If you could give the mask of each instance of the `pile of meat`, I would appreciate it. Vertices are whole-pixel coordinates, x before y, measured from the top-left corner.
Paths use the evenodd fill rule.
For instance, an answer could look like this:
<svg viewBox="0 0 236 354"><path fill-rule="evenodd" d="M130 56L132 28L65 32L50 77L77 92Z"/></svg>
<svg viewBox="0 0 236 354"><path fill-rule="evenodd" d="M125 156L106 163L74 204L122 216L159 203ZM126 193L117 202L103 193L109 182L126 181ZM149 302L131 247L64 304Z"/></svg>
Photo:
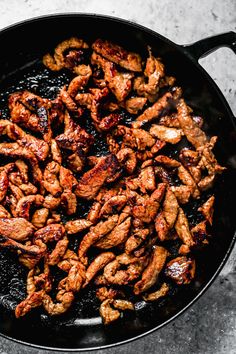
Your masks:
<svg viewBox="0 0 236 354"><path fill-rule="evenodd" d="M211 188L217 175L224 170L217 162L212 150L218 137L208 138L202 129L203 119L195 115L182 96L181 88L175 86L175 78L166 75L163 63L148 49L146 59L106 40L98 39L90 46L81 39L71 38L59 44L53 54L44 55L43 62L48 69L55 71L68 71L73 77L69 85L62 87L56 99L43 98L29 91L15 92L9 96L9 119L0 119L0 133L3 138L0 144L0 155L9 159L0 168L0 248L8 248L17 253L20 263L28 268L27 287L27 296L15 309L16 317L23 316L33 308L42 306L50 316L62 314L70 308L78 292L88 286L96 287L96 296L101 301L100 312L105 325L117 319L126 310L134 310L134 304L126 294L131 292L134 298L153 301L168 294L170 283L189 284L195 275L195 263L192 250L201 249L209 242L209 229L212 224L214 197L210 192L196 212L202 215L200 223L194 224L190 223L186 214L187 206ZM89 119L106 143L110 154L96 156L92 154L95 137L82 127L85 119ZM64 273L64 278L56 285L52 274L56 266ZM86 217L79 217L82 202L91 203ZM179 241L178 252L174 254L168 247L171 241ZM77 238L77 250L70 248L70 240ZM67 214L67 222L61 219ZM131 119L125 121L127 114Z"/></svg>

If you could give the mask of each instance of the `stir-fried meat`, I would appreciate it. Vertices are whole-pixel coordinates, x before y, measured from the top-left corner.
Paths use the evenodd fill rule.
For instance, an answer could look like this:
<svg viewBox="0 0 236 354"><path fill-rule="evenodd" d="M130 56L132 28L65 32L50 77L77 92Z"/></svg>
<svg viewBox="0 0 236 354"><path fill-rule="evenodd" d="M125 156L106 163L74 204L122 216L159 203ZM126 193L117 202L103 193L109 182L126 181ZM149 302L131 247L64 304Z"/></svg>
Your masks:
<svg viewBox="0 0 236 354"><path fill-rule="evenodd" d="M31 293L31 294L27 296L27 298L17 305L16 309L15 310L15 314L16 318L18 318L27 314L33 308L40 306L42 303L42 299L44 294L44 290L39 290L41 291Z"/></svg>
<svg viewBox="0 0 236 354"><path fill-rule="evenodd" d="M64 236L65 232L63 225L57 224L51 224L49 225L44 227L36 231L34 235L34 239L37 240L41 240L45 243L54 241L58 241Z"/></svg>
<svg viewBox="0 0 236 354"><path fill-rule="evenodd" d="M32 217L31 221L34 226L39 229L43 227L44 227L45 224L48 218L49 214L49 210L46 208L40 208L42 209L37 209L34 213Z"/></svg>
<svg viewBox="0 0 236 354"><path fill-rule="evenodd" d="M97 247L103 249L108 249L114 247L123 243L126 241L130 230L131 224L131 218L129 217L122 222L113 229L110 233L106 235L97 242L95 243L95 247Z"/></svg>
<svg viewBox="0 0 236 354"><path fill-rule="evenodd" d="M179 285L186 284L190 283L193 278L194 278L195 272L195 260L185 256L181 256L183 257L178 257L174 259L167 263L165 270L165 274L173 280Z"/></svg>
<svg viewBox="0 0 236 354"><path fill-rule="evenodd" d="M200 245L204 244L208 244L208 234L206 226L206 221L203 221L201 222L191 229L191 233L193 237L194 241L197 246Z"/></svg>
<svg viewBox="0 0 236 354"><path fill-rule="evenodd" d="M206 144L207 142L207 138L205 134L199 127L192 118L189 113L188 107L183 99L180 99L180 100L177 106L178 114L178 118L180 125L180 126L189 142L196 148L198 148Z"/></svg>
<svg viewBox="0 0 236 354"><path fill-rule="evenodd" d="M0 218L11 218L11 214L1 205L0 206Z"/></svg>
<svg viewBox="0 0 236 354"><path fill-rule="evenodd" d="M29 222L23 218L0 218L0 235L7 238L10 238L17 241L24 241L30 238L33 234L35 230L34 226Z"/></svg>
<svg viewBox="0 0 236 354"><path fill-rule="evenodd" d="M107 325L116 320L120 317L120 313L119 311L112 308L111 306L113 302L113 300L111 299L107 299L103 301L100 307L99 312L102 318L104 324Z"/></svg>
<svg viewBox="0 0 236 354"><path fill-rule="evenodd" d="M124 253L116 257L116 259L106 265L104 269L104 276L110 285L111 284L121 285L125 285L139 277L145 267L147 263L147 257L138 258ZM124 269L125 266L128 269Z"/></svg>
<svg viewBox="0 0 236 354"><path fill-rule="evenodd" d="M156 137L161 140L172 144L176 144L181 140L182 136L183 135L182 130L174 128L170 128L160 125L159 125L156 124L152 126L150 130L150 134L155 137Z"/></svg>
<svg viewBox="0 0 236 354"><path fill-rule="evenodd" d="M0 248L6 248L15 253L21 265L28 269L26 284L27 297L16 308L15 317L23 316L35 307L42 306L49 315L59 315L68 311L79 291L83 297L88 284L95 286L96 296L101 302L100 313L106 325L121 317L121 311L134 309L134 304L128 300L128 294L132 291L134 303L138 297L148 301L155 301L167 295L170 287L162 280L166 275L178 285L190 283L195 275L195 263L192 254L200 251L210 242L213 219L214 196L209 197L199 208L199 200L205 191L212 187L216 179L225 169L218 162L213 152L217 137L208 137L202 129L203 121L182 98L182 89L175 86L175 77L165 75L165 68L161 58L148 47L149 56L144 58L109 41L98 39L90 46L81 39L73 37L58 44L52 54L45 55L42 62L51 70L58 71L62 69L69 75L67 83L58 88L58 94L53 100L25 90L10 94L8 99L9 119L0 119L0 155L3 159L0 169ZM193 223L194 217L188 215L188 208L204 216L199 223ZM61 273L65 273L64 278L56 282ZM53 82L48 80L48 93Z"/></svg>
<svg viewBox="0 0 236 354"><path fill-rule="evenodd" d="M84 219L79 219L75 220L69 221L65 224L65 228L68 234L75 234L80 232L88 228L92 225L92 222L88 220Z"/></svg>
<svg viewBox="0 0 236 354"><path fill-rule="evenodd" d="M146 239L150 233L150 230L148 229L138 229L133 232L133 233L127 240L125 244L125 252L129 254L131 253L140 246L142 242L146 240Z"/></svg>
<svg viewBox="0 0 236 354"><path fill-rule="evenodd" d="M151 48L147 48L149 49L149 56L147 60L146 65L144 72L144 75L148 78L148 82L146 84L145 79L145 77L137 77L134 83L134 88L137 92L139 96L143 96L147 97L150 102L154 102L156 100L158 91L159 91L159 84L162 77L164 77L164 66L159 59L154 57L151 52Z"/></svg>
<svg viewBox="0 0 236 354"><path fill-rule="evenodd" d="M139 72L142 70L141 61L142 61L140 55L137 54L132 52L129 52L120 46L116 44L110 42L106 40L98 39L92 45L93 50L104 57L105 58L123 67L128 70Z"/></svg>
<svg viewBox="0 0 236 354"><path fill-rule="evenodd" d="M106 265L115 259L115 255L111 252L104 252L97 256L92 262L87 269L85 276L86 280L84 284L83 283L83 287L87 286L91 280L95 277L97 273L103 269Z"/></svg>
<svg viewBox="0 0 236 354"><path fill-rule="evenodd" d="M212 225L213 219L214 206L215 198L214 196L211 196L202 206L198 208L198 211L200 211L208 222L209 222L210 225Z"/></svg>
<svg viewBox="0 0 236 354"><path fill-rule="evenodd" d="M44 201L44 197L42 195L38 194L34 195L29 195L21 198L18 202L16 206L16 215L19 217L24 218L27 220L31 219L30 218L30 211L32 204L37 207L42 206Z"/></svg>
<svg viewBox="0 0 236 354"><path fill-rule="evenodd" d="M148 290L149 288L155 284L157 280L159 275L165 264L167 256L168 256L168 251L164 248L160 246L156 246L153 251L152 254L151 259L148 265L143 272L141 280L137 282L134 286L134 293L137 295Z"/></svg>
<svg viewBox="0 0 236 354"><path fill-rule="evenodd" d="M95 197L99 190L109 177L115 174L119 169L119 164L117 158L113 155L109 155L102 158L95 167L90 170L83 175L80 180L75 190L75 194L79 197L87 199L91 199Z"/></svg>
<svg viewBox="0 0 236 354"><path fill-rule="evenodd" d="M171 105L173 105L173 101L177 100L181 95L181 91L178 87L173 93L169 92L165 94L155 102L152 106L147 108L140 116L139 115L133 124L132 123L133 128L139 128L145 124L145 123L150 122L155 119L157 118L167 110L170 109Z"/></svg>
<svg viewBox="0 0 236 354"><path fill-rule="evenodd" d="M183 242L185 244L190 247L194 245L195 243L193 239L193 237L189 228L188 220L182 209L183 208L179 208L179 211L177 219L175 224L175 228L177 233L179 237Z"/></svg>
<svg viewBox="0 0 236 354"><path fill-rule="evenodd" d="M75 37L71 37L70 39L65 40L57 45L56 49L55 47L54 55L52 57L50 54L46 54L43 58L43 62L46 67L53 71L58 71L62 69L62 68L66 66L68 67L68 62L66 62L65 54L64 53L70 49L75 49L88 48L88 45L81 39L79 39ZM74 65L71 69L75 70L76 65Z"/></svg>
<svg viewBox="0 0 236 354"><path fill-rule="evenodd" d="M79 247L78 254L80 259L84 259L86 253L89 248L97 242L103 237L111 231L113 230L117 223L118 219L118 215L112 215L114 216L110 216L107 220L103 222L103 221L99 222L96 226L92 226L89 231L84 237L81 242Z"/></svg>
<svg viewBox="0 0 236 354"><path fill-rule="evenodd" d="M127 99L124 104L125 109L131 114L135 114L135 115L139 113L144 107L147 101L147 98L143 97L132 97L128 99Z"/></svg>
<svg viewBox="0 0 236 354"><path fill-rule="evenodd" d="M57 143L55 139L52 139L51 142L51 152L53 161L58 162L56 163L61 164L62 162L62 157L61 152Z"/></svg>
<svg viewBox="0 0 236 354"><path fill-rule="evenodd" d="M156 291L155 292L143 295L143 299L146 301L155 301L167 295L169 291L169 286L165 283L163 283L161 287Z"/></svg>

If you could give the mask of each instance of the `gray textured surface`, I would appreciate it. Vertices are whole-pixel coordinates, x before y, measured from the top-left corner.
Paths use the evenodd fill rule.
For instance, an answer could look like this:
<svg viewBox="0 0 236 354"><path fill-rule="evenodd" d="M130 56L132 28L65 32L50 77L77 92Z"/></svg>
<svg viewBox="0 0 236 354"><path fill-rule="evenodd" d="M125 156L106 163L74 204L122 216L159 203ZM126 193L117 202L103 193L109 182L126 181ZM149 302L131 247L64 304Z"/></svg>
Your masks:
<svg viewBox="0 0 236 354"><path fill-rule="evenodd" d="M43 0L38 1L30 0L0 0L1 15L0 28L4 27L12 23L35 16L58 12L83 12L107 14L131 20L153 29L174 41L181 44L190 43L210 35L231 30L236 31L236 0L227 0L222 1L212 0L199 1L193 0L157 0L137 0L129 1L121 0L117 1L105 0L57 0L53 1ZM200 354L204 353L231 354L236 353L236 249L234 249L227 263L215 282L197 303L182 316L161 330L135 342L117 348L105 350L107 354L116 353L155 353L166 354L193 353ZM223 92L236 116L236 56L228 49L220 49L200 62L214 79ZM0 354L38 354L43 352L0 338ZM44 351L44 353L53 353ZM98 351L99 354L104 351Z"/></svg>

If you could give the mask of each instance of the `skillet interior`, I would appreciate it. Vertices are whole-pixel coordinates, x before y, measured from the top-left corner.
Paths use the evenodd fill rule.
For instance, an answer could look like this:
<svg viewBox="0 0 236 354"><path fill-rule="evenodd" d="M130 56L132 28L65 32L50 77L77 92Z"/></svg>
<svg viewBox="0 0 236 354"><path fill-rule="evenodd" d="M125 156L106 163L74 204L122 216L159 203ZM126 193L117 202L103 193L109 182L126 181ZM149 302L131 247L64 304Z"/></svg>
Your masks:
<svg viewBox="0 0 236 354"><path fill-rule="evenodd" d="M177 83L183 87L186 100L196 113L203 116L205 121L205 129L210 135L217 134L219 138L215 152L219 162L228 168L221 179L215 184L216 196L216 210L214 223L213 236L210 245L204 252L197 254L198 271L195 279L191 285L178 290L174 289L170 296L158 303L150 304L144 307L142 303L138 304L137 312L106 328L99 322L97 309L98 305L95 301L92 291L88 294L81 294L72 310L62 317L50 318L40 311L35 311L24 318L16 320L12 311L15 305L23 297L26 272L19 265L13 255L5 251L0 253L0 332L9 337L36 345L57 348L85 349L104 346L131 339L161 325L173 317L191 302L202 290L212 278L224 260L233 238L236 222L233 207L236 195L235 172L236 158L235 152L236 132L229 108L212 81L180 48L164 38L142 28L125 22L103 17L88 15L66 15L39 19L21 24L4 31L0 35L1 52L0 67L1 92L5 92L2 98L6 97L9 90L15 90L24 88L35 89L37 93L48 96L55 94L58 87L67 82L68 78L63 74L53 74L42 68L38 60L45 53L51 50L62 40L74 35L83 38L89 42L99 37L110 39L144 55L146 46L150 45L153 49L154 53L161 56L168 72L177 78ZM47 88L48 81L55 88L49 92ZM20 85L15 85L18 80L22 80Z"/></svg>

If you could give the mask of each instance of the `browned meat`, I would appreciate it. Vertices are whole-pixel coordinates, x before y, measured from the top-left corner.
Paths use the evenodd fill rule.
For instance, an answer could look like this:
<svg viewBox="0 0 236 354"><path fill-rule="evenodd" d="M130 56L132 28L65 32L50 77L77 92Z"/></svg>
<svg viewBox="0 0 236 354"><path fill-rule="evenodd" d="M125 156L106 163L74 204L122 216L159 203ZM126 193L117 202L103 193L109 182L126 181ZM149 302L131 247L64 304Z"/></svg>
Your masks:
<svg viewBox="0 0 236 354"><path fill-rule="evenodd" d="M33 308L39 307L42 303L42 299L44 295L44 290L39 290L41 291L31 293L31 294L27 296L27 298L17 305L16 309L15 310L15 314L16 318L18 318L27 314Z"/></svg>
<svg viewBox="0 0 236 354"><path fill-rule="evenodd" d="M77 201L76 196L73 192L69 191L67 192L63 192L61 195L61 205L64 209L65 210L67 215L72 215L76 213L77 207Z"/></svg>
<svg viewBox="0 0 236 354"><path fill-rule="evenodd" d="M181 165L178 169L178 176L179 178L183 183L184 184L190 188L191 188L191 193L194 198L199 198L200 194L199 190L194 180L189 172Z"/></svg>
<svg viewBox="0 0 236 354"><path fill-rule="evenodd" d="M68 156L68 161L67 159L68 167L74 172L79 172L83 169L85 162L85 158L83 153L79 151L76 152Z"/></svg>
<svg viewBox="0 0 236 354"><path fill-rule="evenodd" d="M48 210L53 210L57 208L60 204L61 200L62 199L54 197L50 194L46 196L44 200L43 207L50 209Z"/></svg>
<svg viewBox="0 0 236 354"><path fill-rule="evenodd" d="M0 218L11 218L11 214L1 205L0 206Z"/></svg>
<svg viewBox="0 0 236 354"><path fill-rule="evenodd" d="M153 146L155 143L155 139L146 131L142 129L138 129L130 128L123 126L118 126L117 129L116 134L123 137L123 143L133 149L137 149L142 151Z"/></svg>
<svg viewBox="0 0 236 354"><path fill-rule="evenodd" d="M75 234L80 232L88 228L92 225L92 222L88 220L84 219L79 219L75 220L69 221L65 224L65 228L68 234Z"/></svg>
<svg viewBox="0 0 236 354"><path fill-rule="evenodd" d="M28 183L28 167L26 163L22 160L17 160L16 159L15 164L17 167L20 173L22 180L23 183Z"/></svg>
<svg viewBox="0 0 236 354"><path fill-rule="evenodd" d="M81 106L84 106L90 110L91 108L92 101L93 99L93 95L90 93L78 93L75 97L76 102Z"/></svg>
<svg viewBox="0 0 236 354"><path fill-rule="evenodd" d="M147 60L146 65L144 72L144 77L138 77L134 82L134 88L137 92L139 96L143 96L147 97L150 102L154 102L156 100L158 91L159 91L159 86L161 78L164 77L164 66L159 59L154 57L151 52L151 48L148 48L149 52L149 56ZM148 81L146 84L145 80L145 75L147 79L148 77Z"/></svg>
<svg viewBox="0 0 236 354"><path fill-rule="evenodd" d="M146 168L142 168L142 169L139 175L140 186L140 190L144 193L151 192L149 191L154 191L156 188L155 176L154 169L152 166L147 166Z"/></svg>
<svg viewBox="0 0 236 354"><path fill-rule="evenodd" d="M119 150L116 156L121 165L123 165L126 170L129 174L131 174L133 173L135 169L137 164L137 160L135 152L132 149L128 148L124 148L120 150Z"/></svg>
<svg viewBox="0 0 236 354"><path fill-rule="evenodd" d="M202 206L198 208L198 211L200 211L208 222L209 222L210 225L212 225L213 217L214 207L215 197L213 196L211 196Z"/></svg>
<svg viewBox="0 0 236 354"><path fill-rule="evenodd" d="M165 94L155 102L152 106L147 108L141 115L137 117L136 121L132 124L133 128L139 128L146 123L151 121L159 117L163 112L171 107L171 104L173 100L177 100L181 95L181 91L178 87L173 93L169 92Z"/></svg>
<svg viewBox="0 0 236 354"><path fill-rule="evenodd" d="M191 233L193 237L195 243L198 247L198 245L206 244L210 243L208 241L208 234L206 226L206 221L203 221L201 222L191 229Z"/></svg>
<svg viewBox="0 0 236 354"><path fill-rule="evenodd" d="M124 243L127 239L131 225L131 218L129 217L122 222L113 229L110 233L106 235L97 242L95 243L95 247L97 247L103 249L108 249Z"/></svg>
<svg viewBox="0 0 236 354"><path fill-rule="evenodd" d="M95 197L99 190L109 177L115 174L119 169L119 164L117 158L113 155L109 155L102 158L95 167L90 170L83 175L80 180L75 190L75 194L79 197L87 199L92 199Z"/></svg>
<svg viewBox="0 0 236 354"><path fill-rule="evenodd" d="M52 161L46 165L43 176L44 180L43 179L43 184L46 190L54 196L57 197L61 194L62 190L62 189L59 182L58 177L60 170L60 165L54 161Z"/></svg>
<svg viewBox="0 0 236 354"><path fill-rule="evenodd" d="M178 118L180 125L180 126L189 142L196 148L203 146L207 143L207 138L205 134L199 127L192 118L189 113L188 107L183 99L180 99L180 100L177 106L178 114Z"/></svg>
<svg viewBox="0 0 236 354"><path fill-rule="evenodd" d="M7 192L9 183L8 176L6 172L7 171L1 170L0 173L0 202L1 202L5 199Z"/></svg>
<svg viewBox="0 0 236 354"><path fill-rule="evenodd" d="M151 127L150 132L151 135L159 139L168 143L175 144L176 144L181 140L183 133L182 135L182 130L174 128L170 128L160 125L159 125L156 124Z"/></svg>
<svg viewBox="0 0 236 354"><path fill-rule="evenodd" d="M161 288L156 291L155 292L143 295L143 299L146 301L155 301L167 295L169 291L169 286L165 283L163 283L161 287Z"/></svg>
<svg viewBox="0 0 236 354"><path fill-rule="evenodd" d="M62 162L62 157L61 152L55 139L52 139L51 142L51 152L53 161L57 162L59 164L63 163Z"/></svg>
<svg viewBox="0 0 236 354"><path fill-rule="evenodd" d="M51 315L59 315L67 311L68 309L71 305L74 299L74 296L72 291L68 291L66 288L67 282L67 278L64 278L59 284L58 288L59 290L56 296L56 303L54 303L50 296L48 294L44 294L43 298L42 299L42 303L46 311Z"/></svg>
<svg viewBox="0 0 236 354"><path fill-rule="evenodd" d="M99 312L104 324L107 325L116 320L120 317L120 313L119 311L112 308L111 305L113 302L113 300L111 299L105 299L100 306Z"/></svg>
<svg viewBox="0 0 236 354"><path fill-rule="evenodd" d="M16 206L16 215L19 217L24 218L27 220L31 219L30 218L30 211L32 204L37 207L42 206L44 201L44 197L42 195L38 194L34 195L31 195L23 197L19 200Z"/></svg>
<svg viewBox="0 0 236 354"><path fill-rule="evenodd" d="M190 186L182 185L178 186L171 186L171 189L174 193L178 201L178 203L182 204L186 204L189 200L191 195L192 189Z"/></svg>
<svg viewBox="0 0 236 354"><path fill-rule="evenodd" d="M75 58L73 58L72 64L75 64L75 65L72 65L72 68L71 67L71 65L67 65L72 63L70 59L70 63L68 63L68 57L66 62L65 52L69 50L70 49L75 49L88 48L88 45L81 39L79 39L75 37L71 37L70 39L65 40L57 45L55 49L53 57L49 54L44 55L43 60L44 65L50 69L50 70L57 71L61 70L64 67L68 67L75 70L76 63L74 62Z"/></svg>
<svg viewBox="0 0 236 354"><path fill-rule="evenodd" d="M168 251L164 248L160 246L156 246L153 251L151 260L150 261L148 265L143 272L141 280L137 282L134 286L134 293L137 295L148 290L149 288L155 284L157 280L159 275L165 264L167 256L168 256Z"/></svg>
<svg viewBox="0 0 236 354"><path fill-rule="evenodd" d="M177 113L171 113L173 114L166 115L161 117L159 121L159 125L160 124L170 128L175 128L179 129L180 127L180 126Z"/></svg>
<svg viewBox="0 0 236 354"><path fill-rule="evenodd" d="M180 166L180 162L165 155L159 155L155 157L155 161L158 163L162 164L169 168L176 168Z"/></svg>
<svg viewBox="0 0 236 354"><path fill-rule="evenodd" d="M141 58L138 54L126 51L125 49L120 46L116 44L114 44L106 40L98 39L93 43L92 47L95 51L97 53L101 55L105 58L123 67L128 70L139 72L142 70L141 62Z"/></svg>
<svg viewBox="0 0 236 354"><path fill-rule="evenodd" d="M45 243L54 241L58 241L64 236L65 232L65 230L63 226L59 224L51 224L49 225L44 227L36 231L34 235L34 239L37 240L41 240Z"/></svg>
<svg viewBox="0 0 236 354"><path fill-rule="evenodd" d="M74 292L79 292L85 279L85 269L83 264L79 262L75 263L77 264L72 265L72 266L69 271L67 281L66 288Z"/></svg>
<svg viewBox="0 0 236 354"><path fill-rule="evenodd" d="M140 246L143 241L145 241L148 236L150 232L150 230L148 229L138 229L133 232L133 233L127 240L125 244L125 252L129 254L131 253Z"/></svg>
<svg viewBox="0 0 236 354"><path fill-rule="evenodd" d="M127 111L131 114L138 114L138 112L142 110L145 105L147 101L147 98L143 97L131 97L124 102L124 106Z"/></svg>
<svg viewBox="0 0 236 354"><path fill-rule="evenodd" d="M86 253L89 248L107 234L111 231L113 230L117 223L118 219L118 215L115 215L110 217L105 221L100 222L95 226L90 227L90 231L84 236L80 244L79 248L78 253L80 260L84 259Z"/></svg>
<svg viewBox="0 0 236 354"><path fill-rule="evenodd" d="M62 166L60 166L59 179L61 187L65 190L63 191L72 191L73 188L77 185L77 181L75 177L74 177L72 172L68 169Z"/></svg>
<svg viewBox="0 0 236 354"><path fill-rule="evenodd" d="M58 263L64 255L67 249L69 242L68 238L65 235L62 239L57 242L55 247L48 257L48 264L52 266L55 265L59 264Z"/></svg>
<svg viewBox="0 0 236 354"><path fill-rule="evenodd" d="M70 83L67 90L68 94L72 97L75 97L79 90L83 90L88 83L89 80L92 74L91 66L82 64L76 67L76 74L79 75L75 77Z"/></svg>
<svg viewBox="0 0 236 354"><path fill-rule="evenodd" d="M102 302L107 299L113 299L118 296L122 295L121 291L116 289L109 288L109 289L106 287L100 287L102 288L98 288L96 292L96 297Z"/></svg>
<svg viewBox="0 0 236 354"><path fill-rule="evenodd" d="M104 269L104 276L110 285L111 284L121 285L125 285L139 277L145 267L147 263L147 257L138 258L124 253L116 257L116 259L106 265ZM123 268L127 267L127 269Z"/></svg>
<svg viewBox="0 0 236 354"><path fill-rule="evenodd" d="M37 210L36 210L33 215L31 221L34 226L39 229L40 228L44 227L45 224L48 218L49 214L49 210L46 208L42 208Z"/></svg>
<svg viewBox="0 0 236 354"><path fill-rule="evenodd" d="M165 274L173 280L179 285L185 284L189 284L194 277L195 273L195 260L185 256L181 256L174 259L167 263L165 270Z"/></svg>
<svg viewBox="0 0 236 354"><path fill-rule="evenodd" d="M125 195L117 195L119 196L114 196L107 200L101 208L99 215L100 218L104 216L110 215L111 214L115 212L113 211L120 211L125 205L128 199Z"/></svg>
<svg viewBox="0 0 236 354"><path fill-rule="evenodd" d="M91 280L95 277L98 272L102 270L105 266L113 260L115 259L115 255L111 252L106 252L99 254L92 262L87 269L86 272L85 276L86 280L84 284L83 283L83 287L87 286Z"/></svg>
<svg viewBox="0 0 236 354"><path fill-rule="evenodd" d="M178 214L179 208L179 206L176 198L174 193L172 192L170 188L168 188L166 192L165 198L163 204L163 208L164 216L170 229L174 226Z"/></svg>
<svg viewBox="0 0 236 354"><path fill-rule="evenodd" d="M195 243L192 236L189 226L187 218L181 208L179 208L179 211L177 219L175 225L175 229L178 235L183 242L185 244L190 247L194 245Z"/></svg>
<svg viewBox="0 0 236 354"><path fill-rule="evenodd" d="M9 184L9 188L12 193L12 194L16 199L18 202L22 197L23 199L24 195L20 188L19 188L10 182Z"/></svg>
<svg viewBox="0 0 236 354"><path fill-rule="evenodd" d="M114 299L113 304L113 306L117 309L122 310L120 311L129 310L133 310L135 309L133 303L130 301L129 301L122 299Z"/></svg>
<svg viewBox="0 0 236 354"><path fill-rule="evenodd" d="M97 127L98 129L99 130L107 132L108 131L115 127L119 122L122 118L122 116L120 114L116 113L111 113L111 114L101 119L101 120Z"/></svg>
<svg viewBox="0 0 236 354"><path fill-rule="evenodd" d="M10 238L17 241L24 241L30 238L35 230L34 226L29 222L23 218L0 218L0 232L1 236L8 238Z"/></svg>

